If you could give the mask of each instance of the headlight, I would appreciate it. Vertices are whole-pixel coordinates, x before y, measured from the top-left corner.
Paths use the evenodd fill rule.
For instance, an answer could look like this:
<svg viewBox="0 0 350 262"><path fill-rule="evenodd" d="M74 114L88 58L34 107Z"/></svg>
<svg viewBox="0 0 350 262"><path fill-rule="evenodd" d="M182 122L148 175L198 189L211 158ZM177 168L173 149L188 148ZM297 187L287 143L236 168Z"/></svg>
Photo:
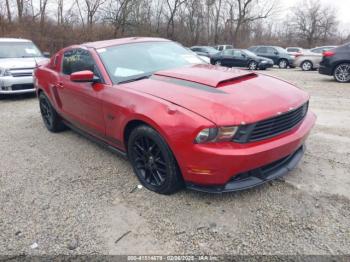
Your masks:
<svg viewBox="0 0 350 262"><path fill-rule="evenodd" d="M11 76L11 73L9 69L2 69L4 68L0 69L0 76Z"/></svg>
<svg viewBox="0 0 350 262"><path fill-rule="evenodd" d="M199 132L195 139L195 143L202 144L200 143L217 142L221 142L230 141L234 138L233 137L237 131L238 127L236 126L232 126L228 127L210 128L208 128L203 129Z"/></svg>
<svg viewBox="0 0 350 262"><path fill-rule="evenodd" d="M267 63L267 61L266 60L262 60L261 63Z"/></svg>

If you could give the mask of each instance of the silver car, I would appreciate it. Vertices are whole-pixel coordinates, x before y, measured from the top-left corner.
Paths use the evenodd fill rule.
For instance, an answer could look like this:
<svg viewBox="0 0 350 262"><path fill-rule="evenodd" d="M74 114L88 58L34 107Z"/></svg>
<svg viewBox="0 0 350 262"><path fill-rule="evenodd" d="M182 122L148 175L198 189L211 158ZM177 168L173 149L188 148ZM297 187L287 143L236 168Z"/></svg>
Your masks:
<svg viewBox="0 0 350 262"><path fill-rule="evenodd" d="M337 46L325 46L321 47L317 47L309 50L305 50L302 54L296 57L294 61L294 65L295 67L299 67L304 71L308 71L313 70L319 68L319 65L322 59L322 53L331 49L335 48Z"/></svg>
<svg viewBox="0 0 350 262"><path fill-rule="evenodd" d="M40 51L34 44L32 41L23 39L5 38L0 38L0 95L7 94L18 94L36 92L33 83L33 71L37 63L47 60Z"/></svg>

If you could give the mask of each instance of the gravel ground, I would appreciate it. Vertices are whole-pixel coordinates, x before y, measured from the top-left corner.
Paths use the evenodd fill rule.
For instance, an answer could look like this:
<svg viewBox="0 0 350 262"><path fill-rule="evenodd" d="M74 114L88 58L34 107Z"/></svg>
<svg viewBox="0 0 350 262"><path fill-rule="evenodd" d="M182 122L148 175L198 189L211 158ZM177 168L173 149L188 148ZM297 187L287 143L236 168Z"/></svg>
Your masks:
<svg viewBox="0 0 350 262"><path fill-rule="evenodd" d="M184 190L172 196L162 196L143 189L135 189L138 183L128 162L105 149L71 131L55 134L50 133L44 128L39 112L37 99L31 95L0 99L0 254L14 255L25 254L319 254L350 254L350 84L338 84L328 77L312 72L273 69L264 73L280 77L296 84L311 94L311 108L318 116L318 122L307 143L307 152L299 167L282 179L248 191L219 195L212 195Z"/></svg>

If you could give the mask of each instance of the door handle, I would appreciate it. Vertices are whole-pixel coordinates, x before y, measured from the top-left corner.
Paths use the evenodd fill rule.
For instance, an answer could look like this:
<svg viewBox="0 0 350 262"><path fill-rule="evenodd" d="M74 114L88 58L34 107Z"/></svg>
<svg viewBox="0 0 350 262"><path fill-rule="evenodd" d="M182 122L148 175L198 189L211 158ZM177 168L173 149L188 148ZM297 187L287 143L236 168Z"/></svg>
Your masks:
<svg viewBox="0 0 350 262"><path fill-rule="evenodd" d="M62 82L58 82L60 83L56 83L56 87L59 88L63 88L64 86Z"/></svg>

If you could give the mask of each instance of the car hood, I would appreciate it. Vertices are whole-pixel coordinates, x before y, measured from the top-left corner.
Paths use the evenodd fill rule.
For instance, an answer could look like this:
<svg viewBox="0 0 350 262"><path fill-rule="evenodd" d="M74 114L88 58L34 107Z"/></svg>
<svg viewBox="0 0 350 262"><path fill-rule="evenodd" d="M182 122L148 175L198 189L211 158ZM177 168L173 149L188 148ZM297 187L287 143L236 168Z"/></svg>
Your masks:
<svg viewBox="0 0 350 262"><path fill-rule="evenodd" d="M307 101L309 97L307 93L288 83L278 79L266 75L253 73L249 71L220 67L209 65L197 65L193 66L157 72L151 77L152 78L125 84L130 88L165 100L194 112L218 125L238 125L246 123L251 123L274 116L300 106Z"/></svg>
<svg viewBox="0 0 350 262"><path fill-rule="evenodd" d="M260 56L258 56L254 57L260 61L264 61L262 60L269 61L267 62L273 63L273 60L272 59Z"/></svg>
<svg viewBox="0 0 350 262"><path fill-rule="evenodd" d="M0 67L3 68L9 69L28 68L35 68L37 63L45 61L48 61L48 59L43 57L34 57L32 58L10 58L0 59Z"/></svg>

